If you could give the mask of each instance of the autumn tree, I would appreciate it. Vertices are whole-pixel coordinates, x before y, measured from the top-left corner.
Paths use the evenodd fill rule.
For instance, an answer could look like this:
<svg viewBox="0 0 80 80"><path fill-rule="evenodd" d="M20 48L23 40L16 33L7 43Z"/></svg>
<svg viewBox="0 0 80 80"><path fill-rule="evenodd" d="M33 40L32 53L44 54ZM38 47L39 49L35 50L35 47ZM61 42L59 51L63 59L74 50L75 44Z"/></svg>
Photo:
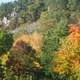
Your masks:
<svg viewBox="0 0 80 80"><path fill-rule="evenodd" d="M28 74L34 74L35 72L35 75L33 76L37 77L36 74L40 74L42 69L42 67L39 62L38 59L39 59L39 55L41 51L42 43L42 35L35 32L36 33L34 33L31 35L22 35L20 38L16 39L16 41L14 43L10 53L11 53L11 54L8 61L7 62L7 68L11 70L11 71L17 75L21 76L22 75L26 75L26 71Z"/></svg>
<svg viewBox="0 0 80 80"><path fill-rule="evenodd" d="M79 25L73 24L72 24L69 31L70 31L70 35L65 38L65 39L61 41L62 44L59 50L59 51L56 52L54 56L52 64L53 64L53 66L51 70L53 70L54 73L59 74L57 75L60 79L62 75L64 79L65 77L66 80L70 79L68 80L76 80L74 79L79 80L80 79L79 74L80 76L80 54L79 56L80 50L80 29Z"/></svg>

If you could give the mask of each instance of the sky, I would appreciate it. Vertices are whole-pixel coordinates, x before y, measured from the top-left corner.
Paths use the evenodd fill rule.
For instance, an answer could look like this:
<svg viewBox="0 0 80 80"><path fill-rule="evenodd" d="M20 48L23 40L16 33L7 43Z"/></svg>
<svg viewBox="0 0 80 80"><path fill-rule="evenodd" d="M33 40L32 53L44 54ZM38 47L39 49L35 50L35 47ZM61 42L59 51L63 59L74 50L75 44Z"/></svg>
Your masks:
<svg viewBox="0 0 80 80"><path fill-rule="evenodd" d="M3 3L14 1L15 0L0 0L0 4Z"/></svg>

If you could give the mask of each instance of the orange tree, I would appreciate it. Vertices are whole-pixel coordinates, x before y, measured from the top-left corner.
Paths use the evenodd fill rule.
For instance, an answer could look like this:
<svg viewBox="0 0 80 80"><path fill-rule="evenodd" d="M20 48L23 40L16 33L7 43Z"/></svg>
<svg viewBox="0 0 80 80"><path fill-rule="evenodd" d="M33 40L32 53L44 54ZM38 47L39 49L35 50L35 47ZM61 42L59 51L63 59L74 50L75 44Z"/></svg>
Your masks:
<svg viewBox="0 0 80 80"><path fill-rule="evenodd" d="M57 76L56 77L60 79L58 80L79 80L80 78L79 74L80 76L80 27L79 26L74 24L73 26L73 24L69 26L71 26L71 27L69 31L70 31L70 35L65 38L65 39L61 41L61 46L59 50L59 51L56 52L54 56L54 58L52 62L53 65L51 69L52 71L53 72L57 74Z"/></svg>

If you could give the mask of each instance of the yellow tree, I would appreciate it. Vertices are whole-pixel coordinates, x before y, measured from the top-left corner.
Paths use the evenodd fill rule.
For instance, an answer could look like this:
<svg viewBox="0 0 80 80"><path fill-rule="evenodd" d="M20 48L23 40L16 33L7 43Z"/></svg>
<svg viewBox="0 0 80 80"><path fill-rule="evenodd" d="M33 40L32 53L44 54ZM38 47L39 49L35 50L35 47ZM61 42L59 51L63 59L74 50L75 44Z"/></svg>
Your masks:
<svg viewBox="0 0 80 80"><path fill-rule="evenodd" d="M70 30L70 35L68 36L63 40L62 40L61 44L62 43L61 47L58 52L55 53L54 58L52 62L53 66L52 67L53 72L54 72L60 75L70 75L68 76L66 77L68 78L69 77L70 80L79 80L80 79L79 74L80 76L80 29L79 25L73 24L71 26L70 24L70 28L69 32Z"/></svg>
<svg viewBox="0 0 80 80"><path fill-rule="evenodd" d="M16 40L13 45L11 52L11 55L8 61L7 62L8 69L9 67L10 69L18 74L22 74L20 73L23 72L25 73L25 70L29 71L33 71L33 73L36 69L37 71L42 69L42 67L39 62L38 60L39 56L38 52L39 53L40 53L42 44L42 35L37 33L36 31L35 33L34 33L31 35L25 35L25 34L20 37L17 39Z"/></svg>

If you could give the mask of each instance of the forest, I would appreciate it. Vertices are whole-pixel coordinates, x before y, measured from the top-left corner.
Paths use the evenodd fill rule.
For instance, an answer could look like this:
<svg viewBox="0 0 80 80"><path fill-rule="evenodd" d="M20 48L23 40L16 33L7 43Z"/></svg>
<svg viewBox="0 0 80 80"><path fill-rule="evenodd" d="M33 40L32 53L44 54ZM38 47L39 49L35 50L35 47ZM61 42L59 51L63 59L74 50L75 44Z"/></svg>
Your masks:
<svg viewBox="0 0 80 80"><path fill-rule="evenodd" d="M13 2L3 3L0 6L0 80L80 80L80 0L17 0Z"/></svg>

